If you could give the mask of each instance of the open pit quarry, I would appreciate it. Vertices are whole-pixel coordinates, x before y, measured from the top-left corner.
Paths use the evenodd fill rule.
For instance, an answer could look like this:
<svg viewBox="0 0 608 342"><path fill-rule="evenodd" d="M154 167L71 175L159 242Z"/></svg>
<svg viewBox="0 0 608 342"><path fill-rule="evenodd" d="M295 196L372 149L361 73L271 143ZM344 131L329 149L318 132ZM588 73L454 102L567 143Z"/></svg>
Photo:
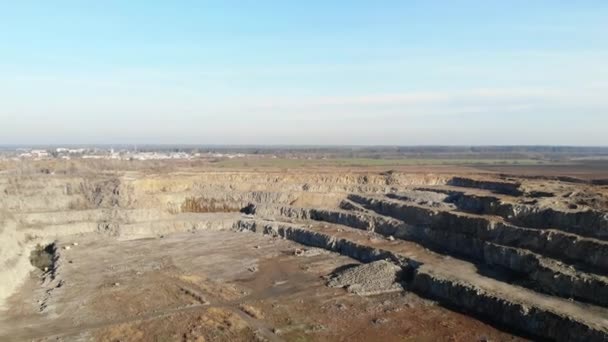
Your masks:
<svg viewBox="0 0 608 342"><path fill-rule="evenodd" d="M474 341L543 339L566 341L608 341L608 187L562 178L522 177L489 173L321 170L267 171L186 170L179 172L129 171L80 175L48 172L23 175L8 170L0 176L0 305L0 341L94 340L113 341L232 341L441 340Z"/></svg>

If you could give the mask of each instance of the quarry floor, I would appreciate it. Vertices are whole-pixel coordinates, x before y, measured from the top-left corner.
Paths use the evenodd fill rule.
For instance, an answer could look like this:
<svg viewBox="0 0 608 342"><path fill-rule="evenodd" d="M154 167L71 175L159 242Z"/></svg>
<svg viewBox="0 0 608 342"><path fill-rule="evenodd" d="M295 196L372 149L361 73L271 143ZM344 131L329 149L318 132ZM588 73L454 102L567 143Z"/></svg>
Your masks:
<svg viewBox="0 0 608 342"><path fill-rule="evenodd" d="M359 263L347 257L323 251L301 254L301 250L308 247L275 237L247 232L223 231L199 231L194 233L177 233L159 237L123 241L97 234L84 234L65 237L57 241L59 256L54 280L43 281L41 270L34 271L16 293L10 297L6 306L11 309L0 312L0 341L54 341L59 340L80 341L340 341L508 341L521 339L476 319L450 310L407 291L365 297L349 293L345 289L327 287L325 277L337 268Z"/></svg>

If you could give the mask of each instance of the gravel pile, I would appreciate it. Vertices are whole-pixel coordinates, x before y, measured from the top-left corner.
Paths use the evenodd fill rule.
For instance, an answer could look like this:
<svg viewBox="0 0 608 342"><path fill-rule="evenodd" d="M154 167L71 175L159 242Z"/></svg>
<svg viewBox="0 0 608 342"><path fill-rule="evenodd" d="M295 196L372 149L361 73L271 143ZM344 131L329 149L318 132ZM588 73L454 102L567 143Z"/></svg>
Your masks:
<svg viewBox="0 0 608 342"><path fill-rule="evenodd" d="M372 295L390 292L402 291L404 287L399 283L400 275L402 268L388 261L382 260L360 265L336 272L332 275L327 284L330 287L339 287L347 289L347 291L360 295Z"/></svg>

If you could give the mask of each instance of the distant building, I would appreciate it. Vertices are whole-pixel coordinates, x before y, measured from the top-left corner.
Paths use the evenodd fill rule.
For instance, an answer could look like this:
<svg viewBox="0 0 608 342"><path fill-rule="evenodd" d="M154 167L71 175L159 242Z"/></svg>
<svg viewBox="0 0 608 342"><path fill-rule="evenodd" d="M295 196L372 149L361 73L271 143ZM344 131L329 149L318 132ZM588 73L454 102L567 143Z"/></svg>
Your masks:
<svg viewBox="0 0 608 342"><path fill-rule="evenodd" d="M50 156L49 152L47 150L37 149L35 150L33 150L30 152L33 157L36 158L46 158Z"/></svg>

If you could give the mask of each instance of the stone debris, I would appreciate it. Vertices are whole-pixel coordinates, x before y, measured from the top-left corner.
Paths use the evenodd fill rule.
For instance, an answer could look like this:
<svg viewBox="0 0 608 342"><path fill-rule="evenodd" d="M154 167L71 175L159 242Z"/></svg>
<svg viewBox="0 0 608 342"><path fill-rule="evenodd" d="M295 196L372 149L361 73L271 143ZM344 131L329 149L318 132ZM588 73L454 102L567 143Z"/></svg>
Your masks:
<svg viewBox="0 0 608 342"><path fill-rule="evenodd" d="M336 306L338 310L346 310L348 308L345 304L341 303L338 303Z"/></svg>
<svg viewBox="0 0 608 342"><path fill-rule="evenodd" d="M385 260L377 261L352 267L347 269L338 271L332 275L326 286L345 288L349 292L364 296L392 292L402 291L403 287L399 282L401 267Z"/></svg>
<svg viewBox="0 0 608 342"><path fill-rule="evenodd" d="M242 311L253 318L258 319L263 319L264 317L261 311L258 309L250 305L246 304L241 304L239 307L241 311Z"/></svg>
<svg viewBox="0 0 608 342"><path fill-rule="evenodd" d="M317 248L301 249L300 250L299 248L294 250L294 255L296 256L311 257L321 255L329 254L330 252L324 249Z"/></svg>
<svg viewBox="0 0 608 342"><path fill-rule="evenodd" d="M389 322L390 321L386 318L382 317L378 318L376 318L372 320L372 323L375 325L381 325Z"/></svg>

